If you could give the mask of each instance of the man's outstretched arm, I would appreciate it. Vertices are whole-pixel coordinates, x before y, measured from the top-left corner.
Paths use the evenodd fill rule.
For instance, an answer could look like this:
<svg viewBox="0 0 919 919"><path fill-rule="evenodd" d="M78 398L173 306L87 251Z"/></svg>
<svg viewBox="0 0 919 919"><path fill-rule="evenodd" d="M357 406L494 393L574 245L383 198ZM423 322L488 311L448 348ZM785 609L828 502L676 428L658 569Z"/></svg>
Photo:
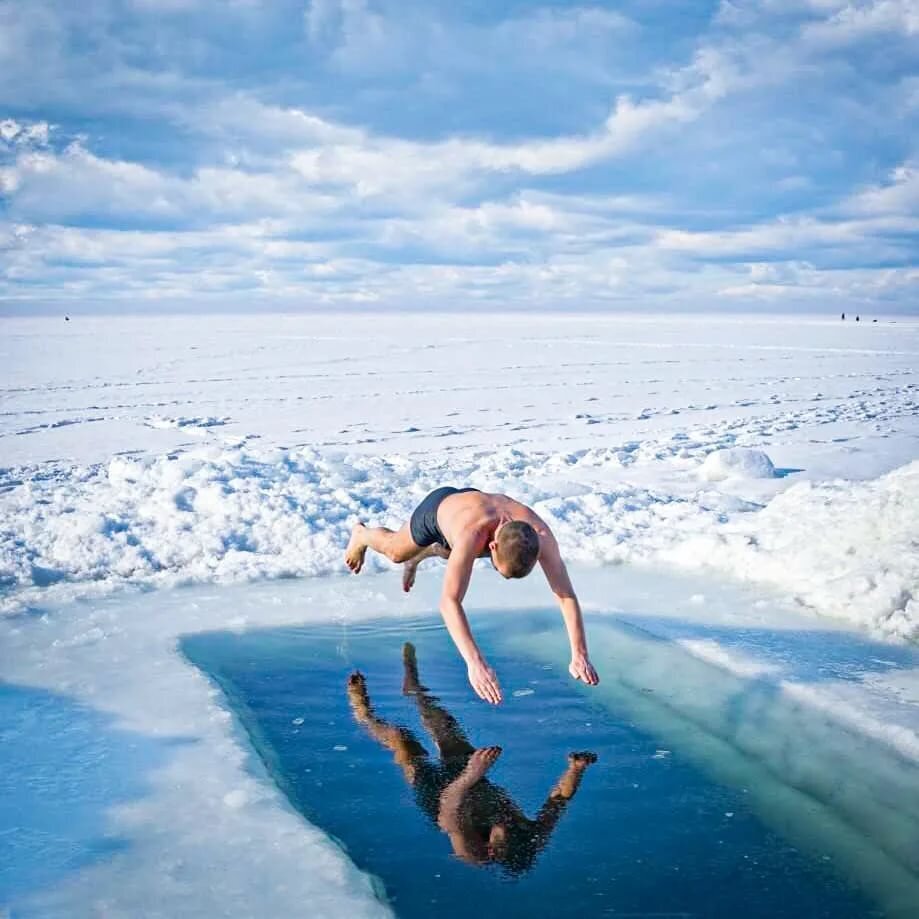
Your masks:
<svg viewBox="0 0 919 919"><path fill-rule="evenodd" d="M485 661L475 642L462 606L462 600L468 587L474 561L477 556L476 548L472 543L455 545L452 549L447 564L440 604L440 609L452 640L466 663L469 681L478 696L494 705L502 701L501 691L495 674Z"/></svg>
<svg viewBox="0 0 919 919"><path fill-rule="evenodd" d="M540 532L540 552L539 561L551 589L559 603L568 634L571 650L571 660L569 671L573 677L591 685L596 685L600 680L589 658L585 631L580 606L554 537L549 530Z"/></svg>

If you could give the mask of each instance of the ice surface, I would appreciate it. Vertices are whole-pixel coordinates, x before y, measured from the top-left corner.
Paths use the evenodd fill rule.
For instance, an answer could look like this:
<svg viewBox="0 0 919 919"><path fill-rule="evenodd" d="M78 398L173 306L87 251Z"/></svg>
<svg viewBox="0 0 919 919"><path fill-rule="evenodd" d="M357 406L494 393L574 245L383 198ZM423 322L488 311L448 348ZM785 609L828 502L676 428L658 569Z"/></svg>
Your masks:
<svg viewBox="0 0 919 919"><path fill-rule="evenodd" d="M79 915L96 910L110 915L149 914L149 903L158 903L162 914L296 915L305 901L314 905L314 915L372 915L380 910L371 879L359 873L327 838L290 811L238 733L219 693L175 651L179 636L215 629L334 623L340 631L340 649L347 655L350 628L366 619L390 616L394 635L402 634L402 619L434 611L440 582L434 570L421 572L414 592L404 596L398 577L335 578L127 593L0 620L0 671L11 685L44 689L67 702L59 717L66 722L75 710L106 725L113 761L132 756L118 742L152 744L141 787L100 799L95 821L82 840L116 839L117 849L46 886L14 895L4 892L19 915ZM919 753L919 663L911 646L876 642L829 623L813 632L813 618L749 590L733 590L698 580L630 570L573 567L572 575L584 602L595 661L607 687L612 656L619 660L620 648L607 646L595 625L602 616L657 637L674 661L702 657L710 679L714 664L726 673L724 680L673 683L714 718L723 717L724 685L745 700L788 698L773 710L797 712L801 724L825 721L849 732L860 779L875 750L877 763L890 763L892 755L915 767ZM505 610L509 638L526 636L515 629L516 611L547 608L546 588L534 578L511 584L483 570L472 581L468 605L474 629L477 609ZM796 751L795 722L779 722L784 754L805 765L811 752L808 742ZM8 777L10 793L28 783L27 765ZM69 821L73 811L57 808L52 787L45 812ZM4 850L13 861L29 857L28 840ZM742 737L758 729L754 707L747 729L737 723ZM680 670L669 665L657 674L665 681ZM707 649L720 646L723 659L713 662ZM538 693L515 700L523 704L540 698ZM656 747L674 749L672 739Z"/></svg>
<svg viewBox="0 0 919 919"><path fill-rule="evenodd" d="M452 482L508 492L534 504L553 526L568 560L607 568L577 569L575 581L590 615L642 616L644 627L680 653L834 719L872 747L915 761L919 678L909 647L874 639L917 637L919 498L919 322L856 324L803 318L496 316L472 325L458 316L277 316L0 319L0 611L0 672L33 724L95 725L109 761L132 763L140 784L120 786L102 769L97 786L75 766L75 783L99 804L76 814L65 785L47 786L60 800L60 825L41 828L60 878L14 870L24 885L1 895L25 915L138 914L156 903L162 914L290 915L307 902L321 915L379 913L373 886L324 835L295 815L254 764L220 699L175 653L177 636L206 629L393 616L434 610L440 562L426 563L414 595L404 598L390 566L373 558L361 578L339 578L342 547L353 519L398 525L428 488ZM545 587L534 578L515 586L489 579L485 569L474 575L468 608L546 606ZM762 451L775 465L775 476L702 479L705 458L724 450ZM26 786L31 766L6 754L13 789ZM844 620L862 629L845 657L827 635L847 635ZM292 576L305 580L244 586L244 582ZM93 764L95 753L77 750L74 761ZM122 747L136 742L141 765Z"/></svg>
<svg viewBox="0 0 919 919"><path fill-rule="evenodd" d="M305 902L316 916L380 916L388 913L377 898L373 880L355 869L330 839L293 813L257 766L212 687L176 653L176 639L182 631L226 626L235 616L269 622L308 615L303 587L289 582L287 591L255 587L223 592L212 589L112 597L99 604L74 604L62 610L4 620L0 624L0 671L20 696L16 719L4 739L0 810L5 820L0 902L18 916L205 916L302 915ZM51 861L48 872L35 869L36 839L42 839ZM326 617L343 608L327 589L320 603ZM35 742L43 723L54 727L45 744ZM23 808L29 788L41 806Z"/></svg>
<svg viewBox="0 0 919 919"><path fill-rule="evenodd" d="M915 639L919 631L916 606L919 479L916 469L919 323L904 321L860 327L791 317L771 322L732 318L550 317L494 317L477 330L455 317L392 316L370 319L290 316L262 319L90 318L55 326L52 320L4 320L7 385L1 393L0 610L16 612L35 602L99 593L126 583L160 585L325 574L341 570L340 548L357 517L398 526L428 489L451 482L510 492L530 502L554 524L567 557L584 561L674 564L771 584L824 616L843 616L889 635ZM104 335L118 334L125 348L109 349Z"/></svg>
<svg viewBox="0 0 919 919"><path fill-rule="evenodd" d="M0 904L58 880L62 875L110 857L124 845L122 838L112 833L107 821L107 809L147 793L146 776L167 759L172 740L112 728L112 718L58 693L0 682L0 741L2 745L2 767L0 771L0 838L4 850L0 862Z"/></svg>

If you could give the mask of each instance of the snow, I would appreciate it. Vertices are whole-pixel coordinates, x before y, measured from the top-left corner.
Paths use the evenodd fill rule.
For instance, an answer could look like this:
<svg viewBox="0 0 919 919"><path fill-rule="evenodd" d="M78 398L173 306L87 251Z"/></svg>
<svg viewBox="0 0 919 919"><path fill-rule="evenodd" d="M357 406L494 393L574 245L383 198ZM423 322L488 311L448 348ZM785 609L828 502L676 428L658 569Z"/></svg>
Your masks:
<svg viewBox="0 0 919 919"><path fill-rule="evenodd" d="M788 592L805 605L828 616L839 616L870 627L878 633L915 640L919 637L919 460L870 482L855 483L843 480L821 483L801 482L779 495L757 514L734 520L707 533L700 532L671 549L670 558L690 568L709 567L742 578L769 583Z"/></svg>
<svg viewBox="0 0 919 919"><path fill-rule="evenodd" d="M480 334L453 318L391 317L368 335L368 320L309 316L261 322L233 317L214 330L210 319L96 319L52 327L52 320L7 320L6 350L13 384L3 392L3 455L31 459L1 472L0 611L15 612L35 602L102 592L128 582L157 586L327 574L340 570L340 547L357 517L397 526L427 490L449 481L512 492L531 502L557 526L572 559L704 567L778 587L822 615L844 617L895 637L917 636L915 531L919 488L914 470L874 478L916 457L919 324L901 321L858 329L829 321L578 317L493 317ZM114 351L99 343L113 328L131 347Z"/></svg>
<svg viewBox="0 0 919 919"><path fill-rule="evenodd" d="M0 609L13 612L39 599L132 583L162 586L211 581L233 583L262 577L315 576L340 571L342 547L354 520L368 518L397 528L427 491L443 480L522 494L555 528L570 558L583 561L661 563L717 570L734 577L765 582L794 595L820 614L847 618L888 634L911 639L919 636L919 620L914 593L919 580L919 463L911 464L870 482L798 483L775 497L766 507L709 490L673 492L608 482L622 467L615 449L562 452L513 449L454 458L446 467L443 455L393 456L325 453L314 448L280 449L211 446L153 458L114 458L108 465L49 480L24 482L0 497L6 522L0 547L0 580L14 587L0 602ZM762 468L759 461L746 459L741 468Z"/></svg>
<svg viewBox="0 0 919 919"><path fill-rule="evenodd" d="M762 450L733 448L727 449L715 450L706 457L700 469L700 477L709 482L717 482L732 478L758 478L767 479L775 476L775 468L773 462Z"/></svg>
<svg viewBox="0 0 919 919"><path fill-rule="evenodd" d="M389 564L373 556L361 578L339 578L342 548L354 519L398 526L430 488L452 483L508 492L532 504L556 532L590 616L641 617L641 626L706 666L761 684L913 762L919 758L919 673L909 641L919 639L919 320L851 324L822 318L583 316L349 316L79 317L70 322L30 318L0 319L0 666L7 682L58 695L76 710L110 717L115 747L125 731L166 746L151 757L145 793L126 803L112 784L102 814L76 820L76 828L102 822L131 844L30 895L29 910L45 915L84 913L88 902L107 914L137 914L140 904L159 903L162 914L289 914L291 903L316 903L316 914L377 915L373 886L324 835L294 814L253 763L218 695L174 651L178 635L204 629L403 615L435 608L438 562L427 563L415 592L405 599ZM469 607L546 603L545 587L534 578L510 588L480 572L473 580ZM818 649L830 633L855 642L851 666Z"/></svg>

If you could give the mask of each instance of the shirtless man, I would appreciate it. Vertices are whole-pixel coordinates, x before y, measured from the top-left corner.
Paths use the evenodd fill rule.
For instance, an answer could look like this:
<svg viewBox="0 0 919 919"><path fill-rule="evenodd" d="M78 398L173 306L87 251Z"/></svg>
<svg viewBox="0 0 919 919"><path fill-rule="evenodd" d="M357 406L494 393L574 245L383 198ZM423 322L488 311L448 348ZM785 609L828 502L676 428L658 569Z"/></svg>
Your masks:
<svg viewBox="0 0 919 919"><path fill-rule="evenodd" d="M528 507L504 495L484 493L472 488L442 487L428 495L398 532L382 527L368 528L362 523L355 524L344 558L351 572L359 573L368 547L404 566L403 587L407 592L414 583L416 568L426 558L436 556L448 559L439 607L450 635L467 666L469 682L480 698L497 705L503 698L496 674L485 660L475 642L462 606L475 559L490 557L496 570L506 578L521 578L528 575L538 561L561 608L571 648L570 675L592 686L600 682L589 657L580 607L554 537L546 524Z"/></svg>

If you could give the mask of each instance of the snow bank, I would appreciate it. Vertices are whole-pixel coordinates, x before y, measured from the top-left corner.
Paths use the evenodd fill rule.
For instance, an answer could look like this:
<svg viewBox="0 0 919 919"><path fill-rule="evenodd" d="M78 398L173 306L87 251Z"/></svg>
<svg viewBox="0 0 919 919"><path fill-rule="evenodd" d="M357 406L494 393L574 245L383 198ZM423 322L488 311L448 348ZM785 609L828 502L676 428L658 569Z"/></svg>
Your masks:
<svg viewBox="0 0 919 919"><path fill-rule="evenodd" d="M151 428L162 430L179 429L195 432L202 432L210 428L223 426L231 420L227 417L208 416L194 417L170 417L157 414L147 417L144 423Z"/></svg>
<svg viewBox="0 0 919 919"><path fill-rule="evenodd" d="M700 533L667 550L666 557L689 568L710 567L753 581L769 583L793 593L801 603L826 615L843 617L889 636L919 640L919 460L870 482L854 483L842 480L818 484L802 482L775 497L761 512L732 520L722 526Z"/></svg>
<svg viewBox="0 0 919 919"><path fill-rule="evenodd" d="M393 521L411 505L412 479L418 470L400 473L394 464L378 458L354 459L323 455L311 450L257 452L213 447L150 459L115 458L105 467L77 468L50 481L27 481L2 497L3 529L0 538L0 582L16 588L59 587L73 582L103 586L123 582L168 586L194 582L238 582L257 578L324 574L337 570L350 522L366 515ZM6 609L16 606L23 598L18 592L2 601ZM387 500L396 506L387 514Z"/></svg>
<svg viewBox="0 0 919 919"><path fill-rule="evenodd" d="M734 478L766 479L775 477L775 468L770 458L761 450L738 448L715 450L707 456L700 469L700 476L704 481L716 482Z"/></svg>
<svg viewBox="0 0 919 919"><path fill-rule="evenodd" d="M46 603L79 592L103 592L120 583L168 586L196 582L239 582L265 577L310 576L342 571L341 554L351 525L357 518L397 527L429 489L450 482L509 492L531 503L551 523L570 559L591 562L671 562L687 568L706 568L779 587L822 614L847 618L891 636L919 638L919 462L871 482L801 483L776 496L765 508L709 487L679 495L613 482L628 461L617 448L555 453L509 449L445 459L443 454L413 456L348 454L310 449L261 449L244 447L205 447L154 458L116 458L106 466L82 467L24 481L0 495L0 611L14 612L39 599ZM733 459L718 458L719 468L762 471L772 464L764 454L732 451Z"/></svg>
<svg viewBox="0 0 919 919"><path fill-rule="evenodd" d="M618 560L629 558L628 547L641 554L641 541L701 516L712 522L716 515L692 502L631 487L608 493L574 487L585 494L559 502L557 477L586 468L594 477L622 464L618 451L585 450L561 455L507 449L456 461L449 467L438 457L383 456L300 450L213 447L153 458L116 458L106 466L75 468L49 478L31 478L0 496L3 524L0 534L0 583L8 587L0 609L13 610L34 599L36 588L63 594L75 584L99 589L125 582L164 586L196 582L239 582L261 577L310 576L342 571L342 549L357 518L398 527L428 490L446 482L472 483L486 489L507 490L543 507L567 525L589 535L595 546L583 545L584 552ZM552 485L544 477L553 472Z"/></svg>

